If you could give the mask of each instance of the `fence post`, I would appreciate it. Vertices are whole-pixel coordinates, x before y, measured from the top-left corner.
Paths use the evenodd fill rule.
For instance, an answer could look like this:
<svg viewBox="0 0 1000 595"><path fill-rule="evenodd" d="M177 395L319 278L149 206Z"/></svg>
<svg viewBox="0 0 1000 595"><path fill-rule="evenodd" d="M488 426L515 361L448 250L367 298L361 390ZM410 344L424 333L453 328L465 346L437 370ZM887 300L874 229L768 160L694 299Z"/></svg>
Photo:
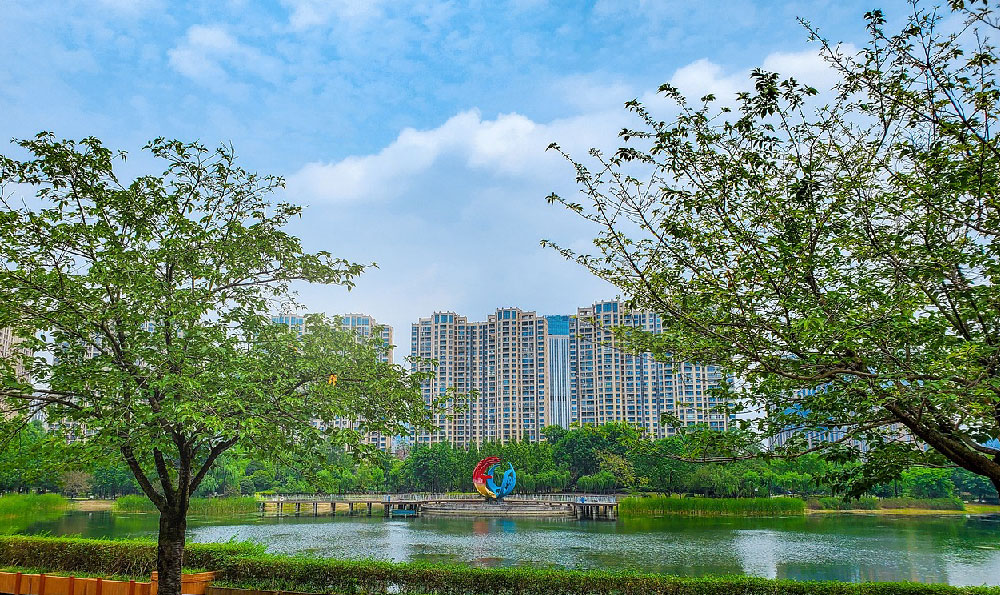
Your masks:
<svg viewBox="0 0 1000 595"><path fill-rule="evenodd" d="M103 595L103 578L99 577L96 580L96 584L95 595Z"/></svg>
<svg viewBox="0 0 1000 595"><path fill-rule="evenodd" d="M42 573L39 580L39 595L46 595L45 591L46 575Z"/></svg>
<svg viewBox="0 0 1000 595"><path fill-rule="evenodd" d="M18 571L15 576L14 591L14 595L21 595L21 591L22 573Z"/></svg>
<svg viewBox="0 0 1000 595"><path fill-rule="evenodd" d="M75 595L74 591L75 585L75 579L74 575L69 577L68 586L68 595Z"/></svg>

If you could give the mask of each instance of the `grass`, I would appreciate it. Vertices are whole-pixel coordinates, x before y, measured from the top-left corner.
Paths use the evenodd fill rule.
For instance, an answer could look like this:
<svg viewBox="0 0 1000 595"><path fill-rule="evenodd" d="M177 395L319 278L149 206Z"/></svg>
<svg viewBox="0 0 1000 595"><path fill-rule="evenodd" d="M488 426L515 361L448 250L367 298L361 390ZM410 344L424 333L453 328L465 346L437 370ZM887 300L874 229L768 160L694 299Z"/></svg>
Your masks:
<svg viewBox="0 0 1000 595"><path fill-rule="evenodd" d="M16 533L25 529L33 523L40 521L54 520L62 516L69 505L68 500L58 494L13 494L0 496L0 534Z"/></svg>
<svg viewBox="0 0 1000 595"><path fill-rule="evenodd" d="M11 516L31 515L55 511L62 512L68 507L69 503L67 499L57 494L49 493L45 494L13 494L0 496L0 517Z"/></svg>
<svg viewBox="0 0 1000 595"><path fill-rule="evenodd" d="M251 497L234 497L230 498L192 498L190 502L189 515L221 516L252 513L257 511L257 501ZM117 512L155 513L157 510L151 501L145 496L131 495L118 498L111 509Z"/></svg>
<svg viewBox="0 0 1000 595"><path fill-rule="evenodd" d="M729 515L734 516L776 516L792 514L804 514L806 505L802 499L785 497L771 498L711 498L664 496L640 498L629 497L619 501L619 515L623 517L632 516L652 516L666 514L717 516Z"/></svg>

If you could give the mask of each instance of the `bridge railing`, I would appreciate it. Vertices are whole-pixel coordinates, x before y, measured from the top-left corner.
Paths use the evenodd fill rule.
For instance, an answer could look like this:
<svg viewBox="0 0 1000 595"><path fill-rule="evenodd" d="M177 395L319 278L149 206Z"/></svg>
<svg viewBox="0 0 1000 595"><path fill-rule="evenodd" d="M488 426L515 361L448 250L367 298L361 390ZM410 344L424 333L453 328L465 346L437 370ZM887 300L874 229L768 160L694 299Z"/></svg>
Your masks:
<svg viewBox="0 0 1000 595"><path fill-rule="evenodd" d="M482 496L478 494L462 493L438 493L416 492L418 493L370 494L287 494L262 496L261 500L268 502L278 502L295 501L348 503L353 502L416 502L450 500L468 500L473 501L482 500ZM511 501L568 502L582 502L590 504L617 504L617 495L595 494L564 494L512 494L506 498Z"/></svg>

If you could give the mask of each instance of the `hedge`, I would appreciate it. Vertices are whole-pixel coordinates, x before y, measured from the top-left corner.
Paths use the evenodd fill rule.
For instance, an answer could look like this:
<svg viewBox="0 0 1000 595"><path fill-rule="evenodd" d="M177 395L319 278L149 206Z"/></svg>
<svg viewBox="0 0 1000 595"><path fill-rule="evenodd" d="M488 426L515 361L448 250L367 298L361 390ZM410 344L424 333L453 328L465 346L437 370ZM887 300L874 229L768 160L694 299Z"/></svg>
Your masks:
<svg viewBox="0 0 1000 595"><path fill-rule="evenodd" d="M0 566L19 566L56 571L77 571L104 575L147 576L156 569L156 543L148 540L120 540L46 537L42 536L0 536ZM262 555L265 549L263 545L244 543L190 544L185 548L184 567L212 570L222 565L225 560L247 556Z"/></svg>
<svg viewBox="0 0 1000 595"><path fill-rule="evenodd" d="M747 577L705 577L693 578L625 571L617 572L526 568L475 568L466 566L288 557L263 554L263 546L243 543L190 544L185 551L185 566L221 571L219 586L320 593L382 593L460 595L681 595L1000 595L1000 587L955 587L944 585L912 583L887 583L804 582ZM154 564L155 545L148 541L119 541L37 537L0 537L0 566L17 565L43 566L52 570L74 570L123 575L148 575Z"/></svg>
<svg viewBox="0 0 1000 595"><path fill-rule="evenodd" d="M570 570L526 568L476 568L467 566L294 558L264 555L226 560L220 585L252 589L328 593L400 593L454 595L606 595L878 595L1000 595L1000 587L957 587L935 584L905 583L859 583L777 580L754 577L682 577L626 571Z"/></svg>

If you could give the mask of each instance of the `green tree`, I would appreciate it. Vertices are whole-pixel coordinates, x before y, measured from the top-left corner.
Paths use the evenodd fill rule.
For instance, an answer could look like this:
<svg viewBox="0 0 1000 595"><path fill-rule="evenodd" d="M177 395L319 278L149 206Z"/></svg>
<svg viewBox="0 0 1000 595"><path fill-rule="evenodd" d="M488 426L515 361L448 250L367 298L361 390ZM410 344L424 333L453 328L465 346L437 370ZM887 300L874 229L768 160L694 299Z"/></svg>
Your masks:
<svg viewBox="0 0 1000 595"><path fill-rule="evenodd" d="M65 443L46 434L40 422L35 421L19 427L20 431L0 442L0 492L11 491L20 492L35 491L51 491L57 489L65 466L61 459L65 458Z"/></svg>
<svg viewBox="0 0 1000 595"><path fill-rule="evenodd" d="M45 133L18 143L28 159L0 158L0 182L34 190L34 197L4 196L0 220L0 326L11 326L37 352L52 352L55 359L34 358L26 362L40 388L34 389L15 377L9 361L0 366L0 389L9 409L28 417L42 407L50 418L85 424L91 433L84 445L93 452L121 457L160 513L157 565L163 595L178 595L189 499L223 453L238 445L261 456L294 457L311 463L322 459L322 446L329 441L360 450L358 431L319 430L312 420L359 419L364 429L391 435L403 432L405 422L426 425L425 407L419 392L422 375L408 375L402 367L379 362L378 342L363 343L323 316L312 316L302 337L268 318L278 302L291 300L290 283L305 282L351 286L364 267L323 253L309 253L283 228L301 212L297 205L271 202L270 195L283 181L240 169L231 148L208 149L200 145L157 139L144 147L166 170L124 184L114 172L116 155L94 138L65 142Z"/></svg>
<svg viewBox="0 0 1000 595"><path fill-rule="evenodd" d="M753 90L738 94L734 111L709 95L692 105L670 84L659 90L677 105L677 117L661 118L635 100L625 104L639 124L620 133L625 146L610 155L595 150L588 164L572 159L584 204L554 195L549 197L596 226L595 253L581 253L542 241L622 289L632 307L654 311L662 317L663 334L618 331L632 349L691 361L718 362L743 383L722 388L719 395L745 399L726 414L746 405L769 415L746 426L758 435L742 444L749 447L791 426L822 434L836 427L843 437L814 446L835 461L863 459L847 489L855 493L896 476L912 463L947 461L1000 484L1000 450L985 443L1000 434L1000 239L1000 204L997 200L1000 149L994 136L1000 104L995 68L1000 58L991 40L997 29L996 9L985 3L954 1L952 17L965 25L943 32L939 12L915 4L900 34L886 34L881 10L866 14L869 42L854 55L824 41L816 29L805 24L828 63L841 77L829 103L817 104L815 89L773 73L753 71ZM803 440L792 440L780 453L797 454L809 450ZM716 460L757 456L736 447ZM926 453L917 442L898 440L906 432L934 449Z"/></svg>
<svg viewBox="0 0 1000 595"><path fill-rule="evenodd" d="M901 479L906 491L906 495L917 498L949 498L954 496L955 485L952 479L952 471L948 469L913 468L907 470L902 473Z"/></svg>
<svg viewBox="0 0 1000 595"><path fill-rule="evenodd" d="M101 461L91 466L91 489L94 495L101 498L114 499L122 495L139 494L141 490L127 465L122 461Z"/></svg>

